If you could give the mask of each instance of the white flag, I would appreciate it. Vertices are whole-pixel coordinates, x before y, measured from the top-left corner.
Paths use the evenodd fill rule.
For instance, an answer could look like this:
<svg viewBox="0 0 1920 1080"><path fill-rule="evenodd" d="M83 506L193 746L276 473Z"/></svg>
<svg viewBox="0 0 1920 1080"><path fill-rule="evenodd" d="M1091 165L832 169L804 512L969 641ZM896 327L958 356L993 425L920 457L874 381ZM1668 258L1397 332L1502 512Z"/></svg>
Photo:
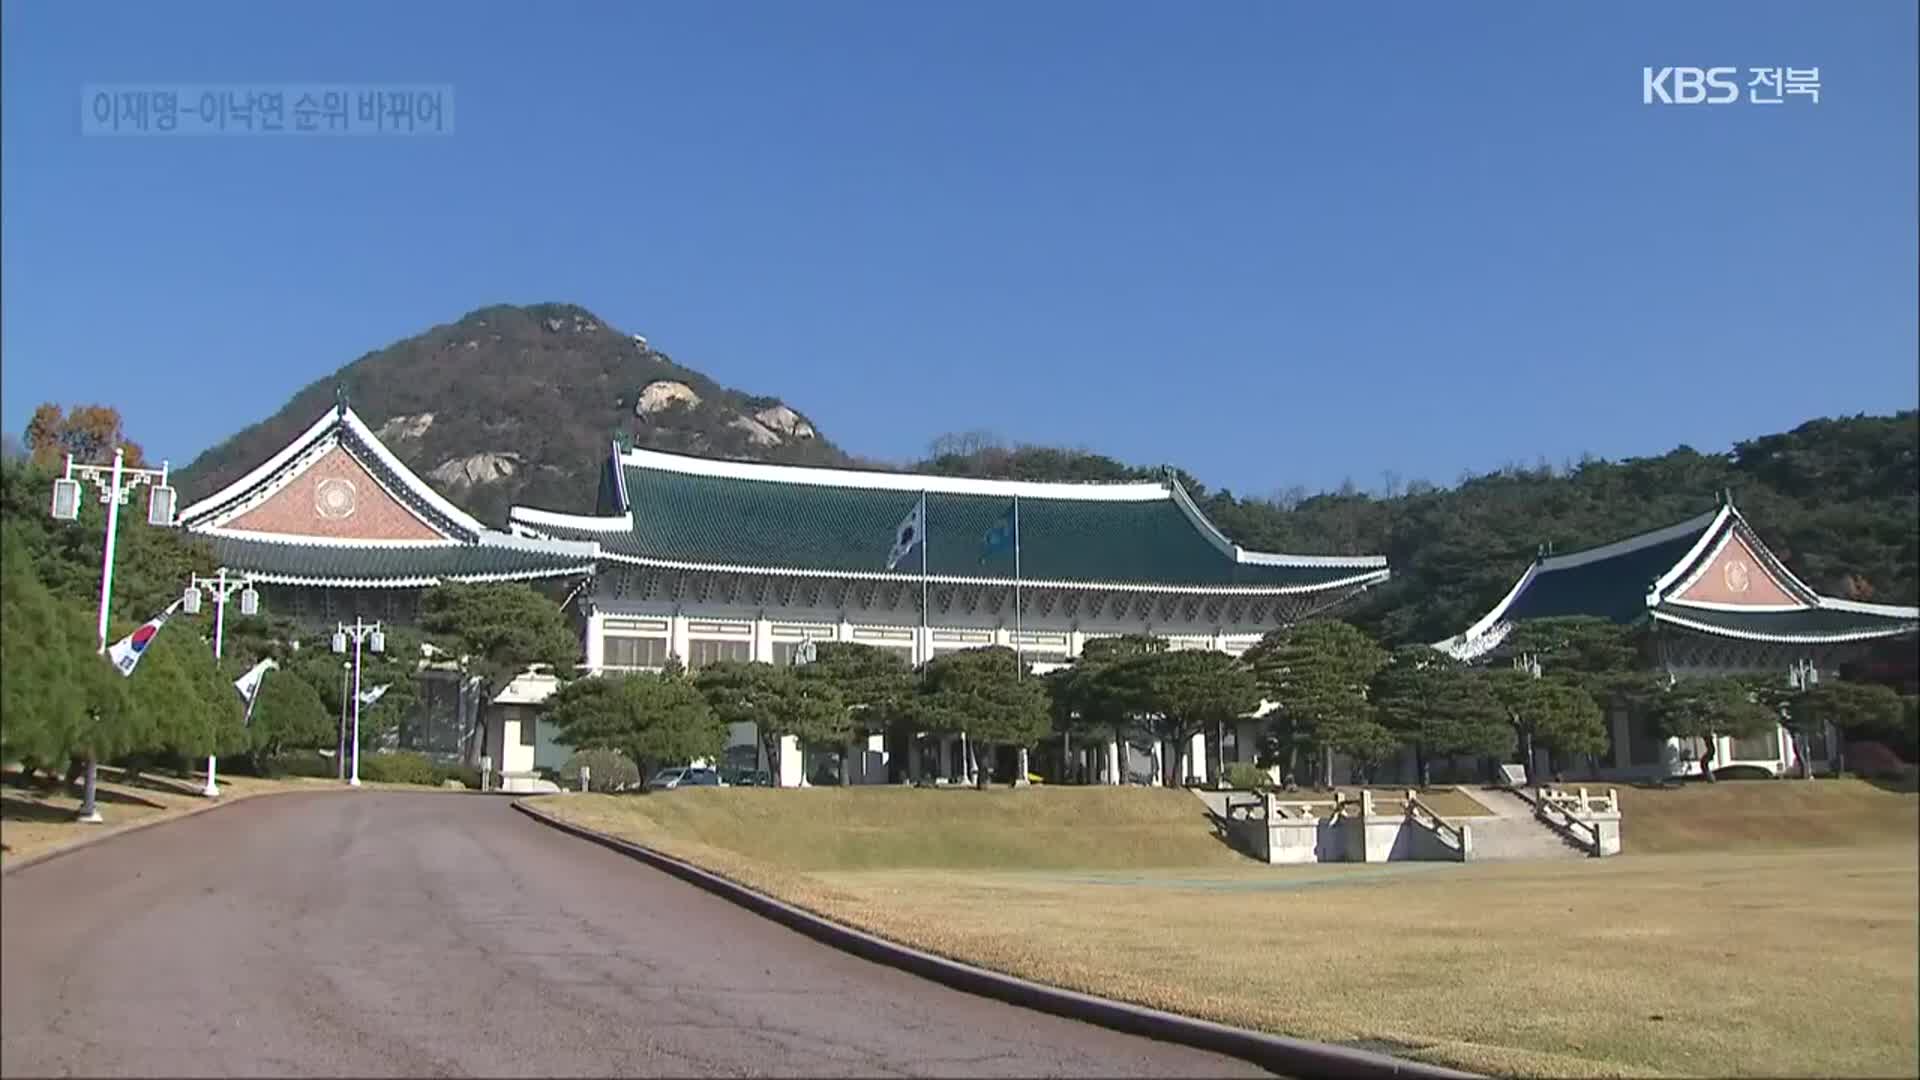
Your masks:
<svg viewBox="0 0 1920 1080"><path fill-rule="evenodd" d="M923 494L912 510L896 529L896 538L885 567L890 571L918 544L923 543L925 526L925 495Z"/></svg>
<svg viewBox="0 0 1920 1080"><path fill-rule="evenodd" d="M250 706L255 698L266 671L277 668L276 662L271 659L263 659L235 681L234 685L243 700Z"/></svg>
<svg viewBox="0 0 1920 1080"><path fill-rule="evenodd" d="M126 637L115 643L107 650L110 660L123 676L130 677L135 667L162 627L182 601L176 599L167 609L144 624Z"/></svg>
<svg viewBox="0 0 1920 1080"><path fill-rule="evenodd" d="M234 685L245 703L244 725L250 726L251 714L258 697L258 693L266 671L277 668L277 663L269 658L261 661L235 681Z"/></svg>
<svg viewBox="0 0 1920 1080"><path fill-rule="evenodd" d="M359 696L359 700L362 705L371 706L381 698L388 689L390 684L384 684L362 692Z"/></svg>

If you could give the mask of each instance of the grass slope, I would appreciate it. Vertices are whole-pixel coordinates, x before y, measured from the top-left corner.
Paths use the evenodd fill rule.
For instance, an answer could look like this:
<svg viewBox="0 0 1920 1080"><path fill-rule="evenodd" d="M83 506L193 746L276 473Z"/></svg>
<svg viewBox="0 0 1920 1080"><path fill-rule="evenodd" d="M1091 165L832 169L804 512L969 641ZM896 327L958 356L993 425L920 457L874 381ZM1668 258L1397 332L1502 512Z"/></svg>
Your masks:
<svg viewBox="0 0 1920 1080"><path fill-rule="evenodd" d="M1623 789L1630 853L1614 859L1522 863L1263 866L1238 857L1212 837L1190 794L1092 788L980 793L889 789L703 790L646 796L548 796L542 808L689 860L819 913L923 949L1066 987L1283 1034L1397 1047L1411 1057L1502 1075L1914 1075L1920 1068L1916 853L1912 842L1917 799L1854 781L1762 782L1663 792ZM1743 811L1774 822L1781 835L1756 851Z"/></svg>
<svg viewBox="0 0 1920 1080"><path fill-rule="evenodd" d="M1630 854L1824 847L1876 843L1913 843L1920 830L1920 800L1911 793L1898 792L1857 779L1823 779L1810 782L1790 780L1729 781L1712 784L1696 782L1672 789L1616 787L1622 808L1623 849Z"/></svg>
<svg viewBox="0 0 1920 1080"><path fill-rule="evenodd" d="M796 871L921 868L1108 868L1234 866L1245 861L1211 833L1203 803L1184 791L1144 788L1109 790L1085 787L971 790L885 788L697 789L631 797L593 796L567 799L569 808L592 806L626 819L643 818L665 833L705 846L729 850L767 866Z"/></svg>

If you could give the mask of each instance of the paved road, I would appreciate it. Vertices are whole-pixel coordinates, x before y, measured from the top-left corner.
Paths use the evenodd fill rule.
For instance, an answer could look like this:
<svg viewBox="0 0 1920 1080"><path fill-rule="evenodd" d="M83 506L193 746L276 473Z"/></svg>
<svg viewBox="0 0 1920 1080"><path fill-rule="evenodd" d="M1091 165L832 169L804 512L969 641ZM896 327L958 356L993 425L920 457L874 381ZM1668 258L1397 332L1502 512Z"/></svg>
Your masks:
<svg viewBox="0 0 1920 1080"><path fill-rule="evenodd" d="M369 791L275 796L120 838L0 878L0 1075L52 1075L1263 1075L1248 1063L1099 1029L972 996L840 953L622 856L527 820L498 797Z"/></svg>

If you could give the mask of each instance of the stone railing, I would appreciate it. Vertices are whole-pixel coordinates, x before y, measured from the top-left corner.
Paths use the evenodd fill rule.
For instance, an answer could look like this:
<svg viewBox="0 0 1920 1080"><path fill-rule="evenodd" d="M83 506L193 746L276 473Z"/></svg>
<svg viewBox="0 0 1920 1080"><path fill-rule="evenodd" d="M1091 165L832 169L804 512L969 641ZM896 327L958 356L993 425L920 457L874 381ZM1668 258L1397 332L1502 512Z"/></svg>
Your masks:
<svg viewBox="0 0 1920 1080"><path fill-rule="evenodd" d="M1532 800L1536 818L1592 855L1598 857L1616 854L1620 851L1620 813L1617 789L1608 789L1604 796L1591 794L1583 787L1570 792L1543 786L1537 790L1537 798Z"/></svg>
<svg viewBox="0 0 1920 1080"><path fill-rule="evenodd" d="M1465 825L1455 826L1444 821L1411 790L1407 790L1404 799L1405 816L1410 823L1430 834L1443 848L1456 853L1460 861L1471 860L1472 845L1470 827Z"/></svg>

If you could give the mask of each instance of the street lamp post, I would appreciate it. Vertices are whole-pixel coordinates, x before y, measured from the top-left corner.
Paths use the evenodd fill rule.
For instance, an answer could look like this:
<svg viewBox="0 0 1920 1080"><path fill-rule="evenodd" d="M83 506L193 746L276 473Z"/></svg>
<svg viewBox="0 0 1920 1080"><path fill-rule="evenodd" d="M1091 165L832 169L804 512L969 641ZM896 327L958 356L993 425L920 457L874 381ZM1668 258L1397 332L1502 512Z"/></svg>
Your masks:
<svg viewBox="0 0 1920 1080"><path fill-rule="evenodd" d="M338 724L336 746L336 778L342 781L346 780L347 730L347 713L350 694L350 674L353 666L350 662L342 661L342 679L341 708Z"/></svg>
<svg viewBox="0 0 1920 1080"><path fill-rule="evenodd" d="M375 654L384 653L384 634L379 622L368 624L357 618L353 624L338 624L331 643L335 654L345 654L348 639L353 640L352 728L351 745L352 763L348 783L352 786L360 786L359 769L359 726L361 701L362 647L364 642Z"/></svg>
<svg viewBox="0 0 1920 1080"><path fill-rule="evenodd" d="M175 490L167 485L168 467L165 461L158 470L127 466L124 462L124 448L116 447L111 465L76 464L70 452L66 457L64 474L55 480L50 515L57 520L73 522L79 518L83 480L98 488L100 501L108 507L97 623L98 653L106 655L112 577L117 539L118 511L138 486L151 485L148 513L149 524L171 526L174 520ZM96 807L96 762L90 748L84 766L83 799L78 821L97 824L103 820Z"/></svg>
<svg viewBox="0 0 1920 1080"><path fill-rule="evenodd" d="M1803 658L1794 663L1789 670L1789 684L1796 693L1805 693L1818 684L1818 669L1810 660ZM1813 779L1812 764L1808 757L1808 743L1802 722L1796 721L1792 726L1790 733L1796 756L1799 760L1801 779ZM1835 740L1828 738L1825 744L1830 748ZM1787 707L1790 711L1793 705L1789 703Z"/></svg>
<svg viewBox="0 0 1920 1080"><path fill-rule="evenodd" d="M228 598L236 591L240 591L240 611L243 616L257 615L259 598L248 579L243 577L229 578L226 569L222 566L213 578L192 575L182 598L183 610L190 615L197 614L201 605L201 595L203 590L213 597L215 608L214 657L217 668L223 654L224 613ZM215 753L209 753L207 763L207 779L202 794L210 799L219 795L216 777L217 759Z"/></svg>

